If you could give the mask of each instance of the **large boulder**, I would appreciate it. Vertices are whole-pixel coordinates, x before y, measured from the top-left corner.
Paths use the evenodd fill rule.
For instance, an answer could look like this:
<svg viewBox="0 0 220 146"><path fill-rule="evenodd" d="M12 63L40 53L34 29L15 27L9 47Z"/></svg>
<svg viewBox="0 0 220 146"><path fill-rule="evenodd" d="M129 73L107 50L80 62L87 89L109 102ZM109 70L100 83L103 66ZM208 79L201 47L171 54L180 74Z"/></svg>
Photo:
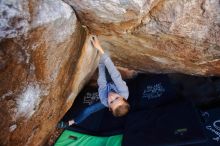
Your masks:
<svg viewBox="0 0 220 146"><path fill-rule="evenodd" d="M110 0L106 1L98 0L63 0L73 7L77 13L80 21L89 29L91 33L97 34L101 40L103 47L108 50L115 62L120 66L146 72L179 72L187 74L206 75L220 75L220 5L219 1L211 0L145 0Z"/></svg>
<svg viewBox="0 0 220 146"><path fill-rule="evenodd" d="M32 146L42 145L47 139L50 133L56 126L56 124L70 107L79 91L88 80L93 73L96 67L98 57L97 52L93 50L88 42L89 37L81 25L77 20L74 12L70 6L60 0L28 0L21 0L17 1L11 0L1 0L0 3L0 120L0 145L21 146L27 145Z"/></svg>
<svg viewBox="0 0 220 146"><path fill-rule="evenodd" d="M215 0L113 0L104 1L100 0L40 0L36 1L32 0L0 0L0 120L1 118L0 126L1 130L0 135L0 145L14 145L18 146L31 145L42 145L47 139L51 132L55 128L56 124L70 107L78 93L90 78L97 66L99 55L91 46L89 33L95 34L99 35L102 45L111 56L114 62L119 66L146 72L179 72L188 74L205 75L220 75L220 3Z"/></svg>

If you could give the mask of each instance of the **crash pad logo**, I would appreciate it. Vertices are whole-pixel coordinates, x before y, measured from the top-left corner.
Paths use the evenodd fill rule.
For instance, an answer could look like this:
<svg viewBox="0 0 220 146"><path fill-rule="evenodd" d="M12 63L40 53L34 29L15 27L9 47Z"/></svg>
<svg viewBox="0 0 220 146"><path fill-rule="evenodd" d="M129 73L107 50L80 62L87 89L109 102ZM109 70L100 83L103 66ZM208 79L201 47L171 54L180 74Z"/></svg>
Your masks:
<svg viewBox="0 0 220 146"><path fill-rule="evenodd" d="M99 101L99 97L98 92L94 92L94 93L87 92L84 96L84 100L83 103L86 104L90 105L95 102L98 101Z"/></svg>
<svg viewBox="0 0 220 146"><path fill-rule="evenodd" d="M186 132L187 134L188 129L186 128L183 128L175 130L174 134L177 135L181 135L181 136L185 134Z"/></svg>
<svg viewBox="0 0 220 146"><path fill-rule="evenodd" d="M162 83L158 83L158 84L151 85L146 87L146 88L143 93L142 98L147 98L148 100L157 98L161 96L165 91L164 87L160 84Z"/></svg>
<svg viewBox="0 0 220 146"><path fill-rule="evenodd" d="M212 139L218 142L220 142L220 120L217 120L213 122L212 126L210 125L206 126L206 129L211 131L212 132L217 136L212 138Z"/></svg>

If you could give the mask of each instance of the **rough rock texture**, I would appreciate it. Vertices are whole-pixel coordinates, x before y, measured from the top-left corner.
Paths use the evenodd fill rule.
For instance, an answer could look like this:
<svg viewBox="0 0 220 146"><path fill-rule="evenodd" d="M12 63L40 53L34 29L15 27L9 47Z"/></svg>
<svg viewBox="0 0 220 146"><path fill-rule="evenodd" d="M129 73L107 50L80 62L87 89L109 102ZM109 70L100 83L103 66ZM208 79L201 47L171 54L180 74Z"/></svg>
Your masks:
<svg viewBox="0 0 220 146"><path fill-rule="evenodd" d="M110 0L106 1L100 0L64 0L66 3L60 0L0 0L0 120L1 118L0 126L1 130L0 135L0 145L5 145L22 146L27 145L34 146L42 145L47 139L51 131L55 128L56 124L72 104L77 94L92 75L97 65L99 56L96 51L92 48L89 41L90 35L88 35L77 20L78 17L82 24L87 27L91 34L98 34L103 46L111 55L115 63L119 66L146 72L179 72L188 74L207 75L220 75L220 4L218 0ZM77 14L77 19L73 10L69 5L73 7Z"/></svg>
<svg viewBox="0 0 220 146"><path fill-rule="evenodd" d="M97 34L102 41L104 48L108 49L114 60L120 66L147 72L179 72L188 74L207 75L220 75L220 4L218 0L135 0L110 0L106 1L98 0L63 0L74 8L78 15L81 22L88 27L91 33Z"/></svg>
<svg viewBox="0 0 220 146"><path fill-rule="evenodd" d="M93 50L89 44L84 44L89 38L86 33L77 20L74 12L71 7L62 1L58 0L41 0L37 1L31 0L22 0L18 1L8 0L1 0L0 3L0 121L0 145L21 146L27 145L34 146L42 145L47 140L48 136L59 120L65 113L73 102L77 94L94 71L97 64L97 52Z"/></svg>

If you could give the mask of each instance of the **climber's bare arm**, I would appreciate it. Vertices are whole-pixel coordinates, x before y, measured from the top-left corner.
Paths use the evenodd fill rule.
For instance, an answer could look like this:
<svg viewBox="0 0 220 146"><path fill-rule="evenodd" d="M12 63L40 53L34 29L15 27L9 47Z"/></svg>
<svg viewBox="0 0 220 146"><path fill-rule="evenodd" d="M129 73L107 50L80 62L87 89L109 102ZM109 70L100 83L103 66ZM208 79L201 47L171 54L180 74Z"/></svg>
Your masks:
<svg viewBox="0 0 220 146"><path fill-rule="evenodd" d="M104 54L104 51L101 46L97 37L96 36L92 36L92 37L91 41L93 46L97 49L98 49L98 51L102 54Z"/></svg>

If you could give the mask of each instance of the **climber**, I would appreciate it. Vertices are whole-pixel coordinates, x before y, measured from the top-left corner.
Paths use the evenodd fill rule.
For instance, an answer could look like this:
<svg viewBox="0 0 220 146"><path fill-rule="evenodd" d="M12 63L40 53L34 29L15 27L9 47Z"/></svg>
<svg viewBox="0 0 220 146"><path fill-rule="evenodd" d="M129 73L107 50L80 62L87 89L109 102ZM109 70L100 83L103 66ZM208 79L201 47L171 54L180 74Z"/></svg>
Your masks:
<svg viewBox="0 0 220 146"><path fill-rule="evenodd" d="M95 48L100 52L101 56L98 68L99 70L98 84L99 88L98 90L99 94L99 97L101 102L96 103L91 105L82 111L80 115L79 115L75 118L70 120L67 122L62 122L64 121L59 122L58 126L56 127L61 128L65 128L74 124L78 124L84 120L90 115L106 107L108 107L111 112L112 110L112 114L117 117L123 116L127 114L130 108L130 106L127 101L129 93L128 88L125 82L126 81L123 81L121 76L119 72L114 65L110 58L103 50L96 36L92 36L91 42L94 48Z"/></svg>

